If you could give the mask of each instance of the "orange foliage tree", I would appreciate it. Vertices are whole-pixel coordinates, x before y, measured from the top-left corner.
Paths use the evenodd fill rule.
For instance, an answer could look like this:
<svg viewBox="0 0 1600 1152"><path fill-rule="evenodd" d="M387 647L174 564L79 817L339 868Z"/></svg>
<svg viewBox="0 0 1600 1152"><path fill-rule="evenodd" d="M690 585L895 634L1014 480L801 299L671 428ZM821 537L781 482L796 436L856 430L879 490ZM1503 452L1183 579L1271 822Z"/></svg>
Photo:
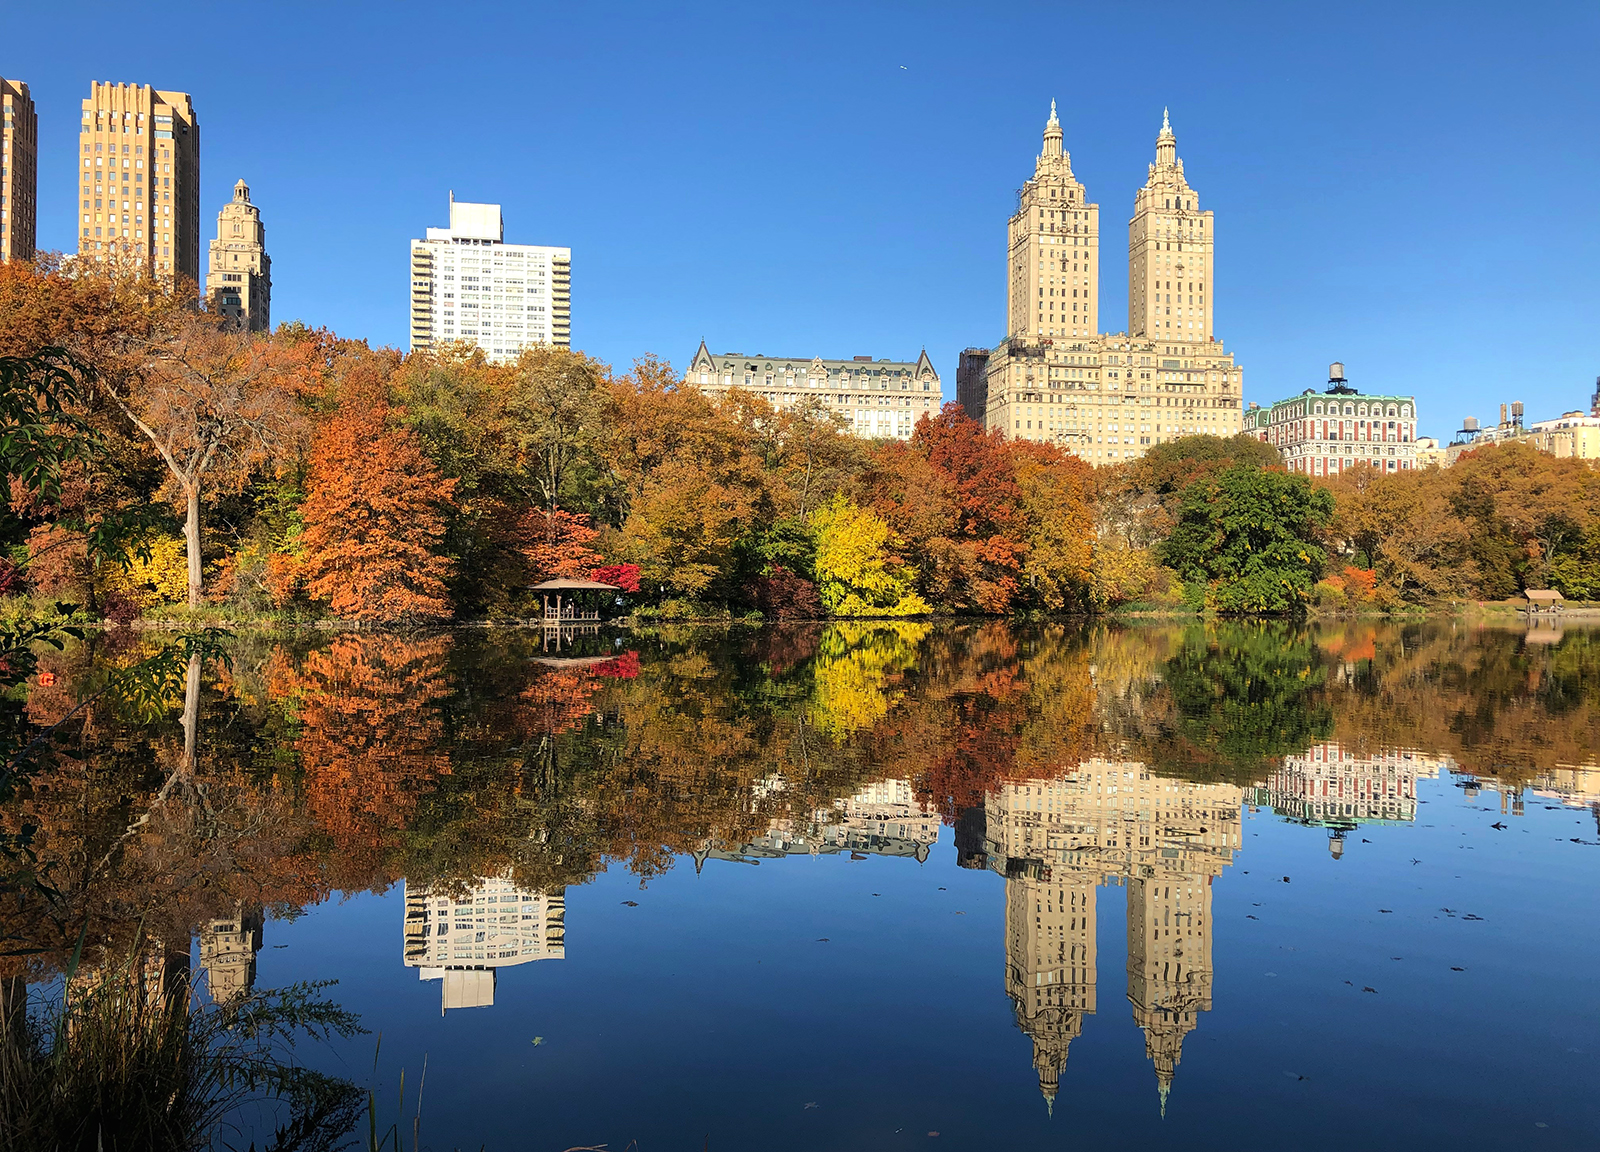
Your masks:
<svg viewBox="0 0 1600 1152"><path fill-rule="evenodd" d="M449 501L455 481L441 477L408 428L390 426L388 406L379 397L347 396L338 413L320 429L313 444L298 571L308 595L344 617L377 622L436 619L450 615L451 607L445 584L452 563L437 552L446 528L442 511Z"/></svg>

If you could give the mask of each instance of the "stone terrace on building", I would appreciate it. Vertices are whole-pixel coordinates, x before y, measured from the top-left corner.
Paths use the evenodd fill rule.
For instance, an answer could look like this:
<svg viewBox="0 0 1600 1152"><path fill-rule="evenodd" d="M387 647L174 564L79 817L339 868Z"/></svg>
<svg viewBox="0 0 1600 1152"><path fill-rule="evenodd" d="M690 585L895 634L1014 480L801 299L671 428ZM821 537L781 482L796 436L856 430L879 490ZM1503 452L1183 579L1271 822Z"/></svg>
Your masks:
<svg viewBox="0 0 1600 1152"><path fill-rule="evenodd" d="M918 418L939 413L942 384L925 349L914 363L859 356L848 360L750 355L739 353L711 354L703 340L685 374L685 383L717 398L736 388L764 397L776 410L790 409L809 399L844 418L847 429L864 438L910 438Z"/></svg>

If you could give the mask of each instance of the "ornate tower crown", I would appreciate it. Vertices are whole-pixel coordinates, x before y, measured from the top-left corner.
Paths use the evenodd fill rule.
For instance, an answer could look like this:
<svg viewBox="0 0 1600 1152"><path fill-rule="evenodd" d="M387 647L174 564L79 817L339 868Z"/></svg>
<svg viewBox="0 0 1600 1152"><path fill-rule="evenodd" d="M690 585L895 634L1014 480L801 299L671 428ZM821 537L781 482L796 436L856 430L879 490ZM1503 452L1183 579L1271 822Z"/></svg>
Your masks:
<svg viewBox="0 0 1600 1152"><path fill-rule="evenodd" d="M1057 113L1055 102L1052 98L1050 113L1043 136L1043 148L1040 158L1040 169L1043 170L1045 161L1064 157L1063 144L1063 135Z"/></svg>
<svg viewBox="0 0 1600 1152"><path fill-rule="evenodd" d="M1156 154L1156 168L1170 168L1178 166L1176 155L1176 147L1175 136L1170 125L1168 109L1164 107L1162 128L1158 136Z"/></svg>

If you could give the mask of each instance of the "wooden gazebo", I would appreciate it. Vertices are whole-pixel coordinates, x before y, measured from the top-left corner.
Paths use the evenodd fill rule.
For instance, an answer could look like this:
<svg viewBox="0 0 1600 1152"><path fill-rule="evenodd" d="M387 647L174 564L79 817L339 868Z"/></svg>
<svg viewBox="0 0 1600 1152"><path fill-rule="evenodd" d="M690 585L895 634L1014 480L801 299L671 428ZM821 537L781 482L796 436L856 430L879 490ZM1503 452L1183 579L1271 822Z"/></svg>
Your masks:
<svg viewBox="0 0 1600 1152"><path fill-rule="evenodd" d="M569 623L598 622L601 618L599 610L580 606L580 593L596 591L614 593L622 591L620 586L586 579L556 578L534 585L531 590L542 593L544 609L543 617L547 625L557 625Z"/></svg>
<svg viewBox="0 0 1600 1152"><path fill-rule="evenodd" d="M1524 592L1527 602L1527 609L1530 613L1547 612L1554 614L1560 610L1564 601L1562 593L1555 590L1539 590L1529 589Z"/></svg>

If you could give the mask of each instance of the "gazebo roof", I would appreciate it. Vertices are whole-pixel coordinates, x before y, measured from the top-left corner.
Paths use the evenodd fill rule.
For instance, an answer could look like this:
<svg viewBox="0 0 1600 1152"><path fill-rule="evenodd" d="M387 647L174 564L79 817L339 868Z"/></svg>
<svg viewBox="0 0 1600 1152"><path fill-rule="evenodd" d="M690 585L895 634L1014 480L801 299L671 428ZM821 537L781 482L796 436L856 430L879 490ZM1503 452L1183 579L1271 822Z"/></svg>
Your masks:
<svg viewBox="0 0 1600 1152"><path fill-rule="evenodd" d="M555 578L532 586L533 591L597 590L622 591L619 586L611 584L589 580L562 578Z"/></svg>
<svg viewBox="0 0 1600 1152"><path fill-rule="evenodd" d="M1529 589L1524 591L1526 597L1530 602L1539 603L1552 603L1564 600L1563 595L1557 590L1541 590Z"/></svg>

